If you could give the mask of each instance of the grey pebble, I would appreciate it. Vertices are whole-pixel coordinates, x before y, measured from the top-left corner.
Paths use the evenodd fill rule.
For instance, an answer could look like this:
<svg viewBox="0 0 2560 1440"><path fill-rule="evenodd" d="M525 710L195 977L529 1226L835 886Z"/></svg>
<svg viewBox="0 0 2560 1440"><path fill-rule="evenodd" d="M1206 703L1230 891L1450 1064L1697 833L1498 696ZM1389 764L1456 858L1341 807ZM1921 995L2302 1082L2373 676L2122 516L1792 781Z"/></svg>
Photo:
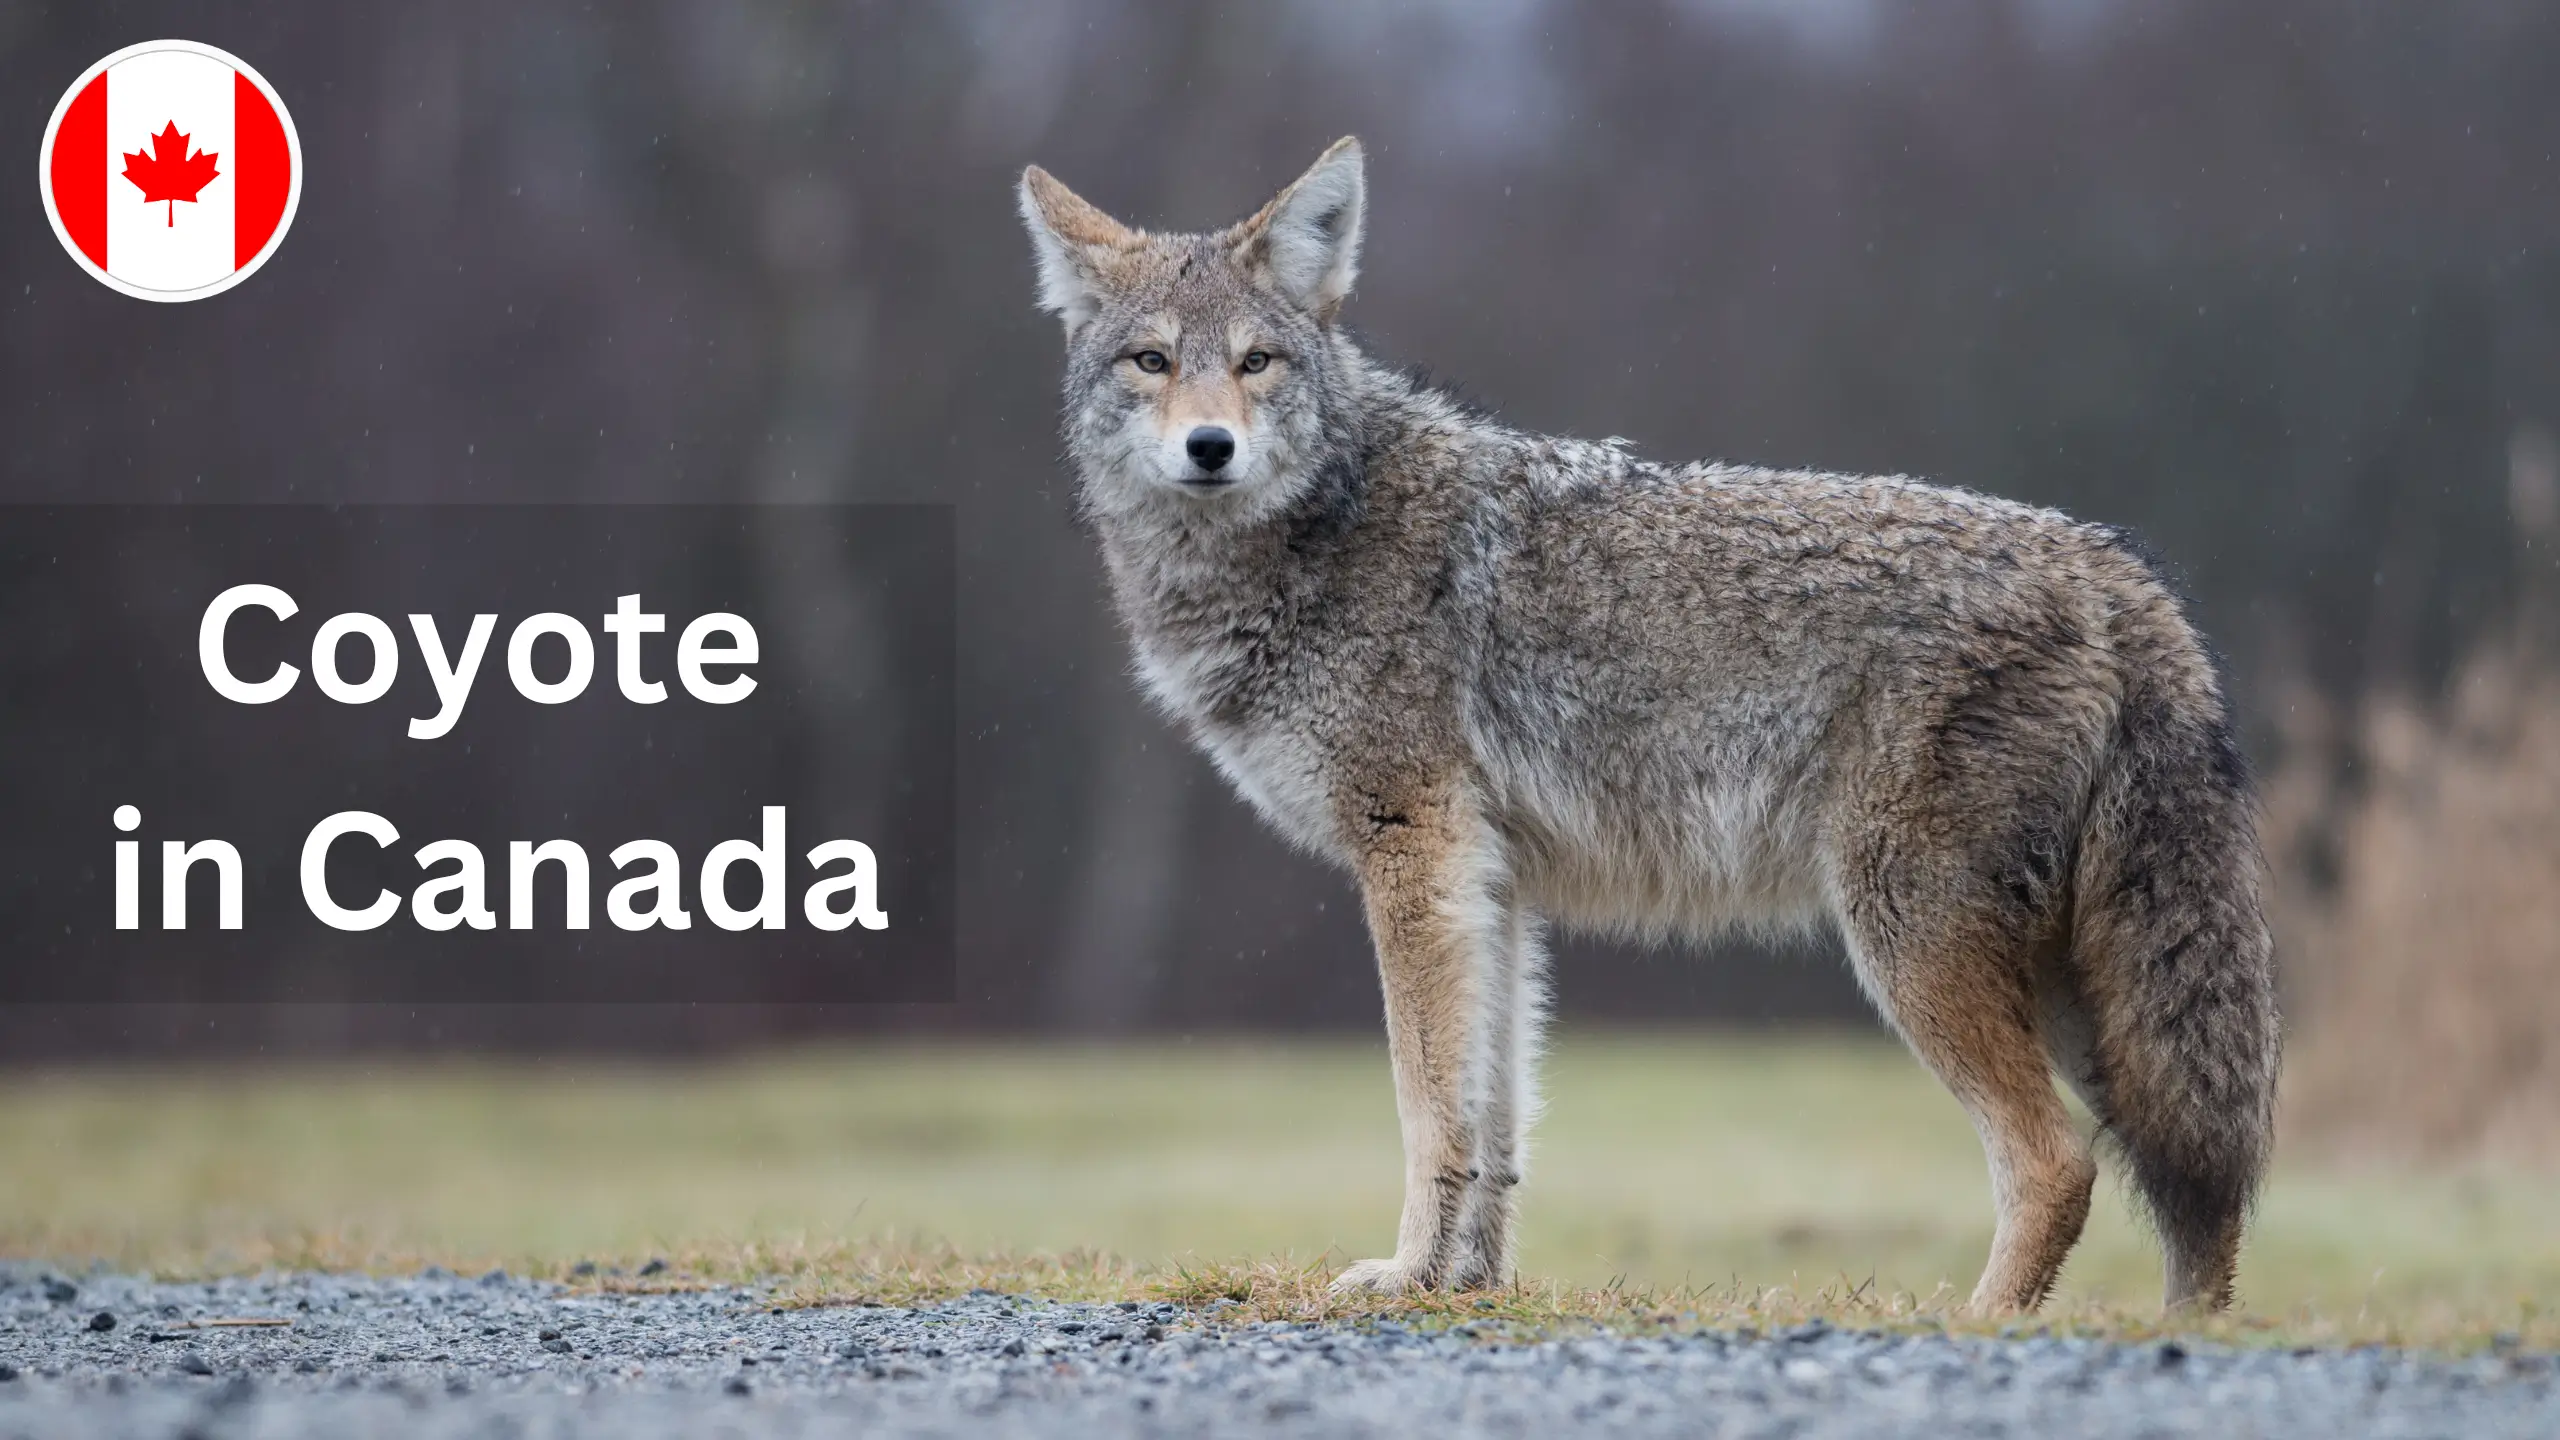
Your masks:
<svg viewBox="0 0 2560 1440"><path fill-rule="evenodd" d="M1772 1331L1527 1338L1488 1318L1475 1341L1429 1323L1241 1324L1238 1307L1066 1303L980 1292L932 1307L777 1308L772 1290L730 1286L655 1295L607 1295L514 1277L459 1284L421 1274L407 1279L295 1273L178 1286L107 1274L87 1279L90 1296L121 1314L212 1313L293 1318L292 1326L192 1333L167 1372L135 1373L128 1348L85 1342L73 1325L0 1328L0 1379L25 1371L44 1378L0 1387L0 1435L236 1434L256 1437L517 1435L665 1440L739 1429L788 1435L973 1436L1035 1440L1098 1434L1387 1437L1419 1433L1656 1437L1700 1432L1816 1440L1957 1434L2001 1440L2068 1434L2111 1440L2170 1434L2248 1434L2286 1440L2560 1435L2560 1379L2550 1357L2503 1336L2488 1355L2455 1360L2395 1352L2235 1350L2189 1341L2133 1345L2044 1337L2025 1327L2011 1340L1856 1332L1817 1322ZM393 1370L330 1363L367 1354Z"/></svg>

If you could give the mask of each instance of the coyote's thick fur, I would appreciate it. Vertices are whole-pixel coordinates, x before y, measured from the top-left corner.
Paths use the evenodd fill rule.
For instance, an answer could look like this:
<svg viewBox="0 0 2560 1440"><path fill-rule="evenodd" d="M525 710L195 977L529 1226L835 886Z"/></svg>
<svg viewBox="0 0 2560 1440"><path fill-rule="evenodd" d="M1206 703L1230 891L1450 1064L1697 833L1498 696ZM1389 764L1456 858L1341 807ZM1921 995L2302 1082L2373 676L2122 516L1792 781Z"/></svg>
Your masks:
<svg viewBox="0 0 2560 1440"><path fill-rule="evenodd" d="M1652 937L1836 925L1867 994L1973 1117L1989 1156L1998 1220L1976 1310L2038 1305L2084 1223L2096 1168L2052 1081L2058 1068L2119 1147L2165 1242L2170 1303L2227 1304L2243 1222L2268 1154L2279 1039L2249 787L2214 664L2171 591L2120 532L2007 501L1908 481L1641 460L1622 446L1519 433L1364 355L1336 322L1354 279L1366 205L1363 152L1346 138L1251 219L1212 234L1153 234L1121 225L1034 167L1019 187L1045 305L1066 322L1064 436L1145 688L1285 836L1355 874L1377 946L1407 1168L1396 1254L1347 1268L1342 1288L1472 1287L1507 1281L1542 998L1543 922Z"/></svg>

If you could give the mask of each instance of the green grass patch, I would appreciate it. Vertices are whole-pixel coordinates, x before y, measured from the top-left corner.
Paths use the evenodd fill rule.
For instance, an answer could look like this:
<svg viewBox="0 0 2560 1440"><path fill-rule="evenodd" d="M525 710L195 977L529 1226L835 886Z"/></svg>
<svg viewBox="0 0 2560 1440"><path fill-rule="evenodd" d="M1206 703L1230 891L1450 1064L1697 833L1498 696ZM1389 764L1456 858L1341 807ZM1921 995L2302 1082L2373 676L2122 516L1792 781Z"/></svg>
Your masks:
<svg viewBox="0 0 2560 1440"><path fill-rule="evenodd" d="M460 1062L16 1075L0 1080L0 1253L183 1273L284 1268L506 1268L569 1279L580 1260L627 1272L583 1282L630 1287L753 1279L785 1303L901 1303L984 1286L1080 1299L1169 1298L1257 1318L1393 1313L1431 1323L1775 1326L1819 1314L1838 1323L1973 1327L1955 1311L1987 1249L1992 1212L1978 1144L1952 1101L1899 1048L1877 1039L1572 1034L1556 1047L1523 1206L1523 1286L1486 1295L1340 1304L1322 1290L1334 1267L1391 1248L1401 1172L1384 1050L1351 1042L840 1048L701 1066ZM2548 1172L2345 1168L2281 1158L2242 1268L2243 1314L2203 1328L2233 1338L2467 1346L2510 1331L2538 1348L2560 1347L2560 1221ZM2159 1326L2157 1250L2112 1177L2042 1326L2145 1335Z"/></svg>

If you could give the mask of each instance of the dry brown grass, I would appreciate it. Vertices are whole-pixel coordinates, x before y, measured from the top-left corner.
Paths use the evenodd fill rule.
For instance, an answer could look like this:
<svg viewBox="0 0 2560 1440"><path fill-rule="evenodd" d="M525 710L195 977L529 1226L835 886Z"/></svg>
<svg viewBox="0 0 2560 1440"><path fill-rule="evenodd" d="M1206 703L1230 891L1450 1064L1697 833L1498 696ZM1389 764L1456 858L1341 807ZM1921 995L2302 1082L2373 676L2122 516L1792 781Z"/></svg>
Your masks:
<svg viewBox="0 0 2560 1440"><path fill-rule="evenodd" d="M752 1243L678 1247L653 1257L652 1274L635 1274L636 1256L597 1270L559 1260L519 1266L521 1273L597 1294L664 1294L736 1285L757 1291L759 1307L930 1306L982 1289L1055 1301L1177 1303L1212 1324L1391 1321L1425 1331L1463 1325L1482 1338L1530 1339L1576 1333L1773 1333L1815 1321L1846 1329L1897 1333L2098 1338L2134 1343L2172 1336L2242 1346L2389 1346L2460 1354L2500 1346L2560 1350L2560 1316L2529 1300L2500 1311L2434 1302L2334 1312L2306 1304L2275 1312L2169 1317L2153 1307L2064 1294L2032 1316L1980 1317L1965 1311L1963 1291L1943 1282L1926 1295L1845 1278L1807 1288L1746 1283L1661 1285L1616 1278L1595 1286L1532 1278L1500 1289L1394 1297L1331 1293L1339 1257L1138 1264L1101 1250L977 1253L948 1244L884 1236L856 1243ZM206 1274L232 1269L412 1273L436 1261L420 1254L390 1252L339 1236L307 1236L263 1252L249 1265L236 1252Z"/></svg>
<svg viewBox="0 0 2560 1440"><path fill-rule="evenodd" d="M2305 695L2287 706L2293 733L2269 794L2270 848L2278 863L2277 920L2298 1033L2287 1063L2287 1137L2345 1154L2487 1158L2547 1163L2560 1158L2560 673L2536 658L2542 648L2511 637L2484 648L2464 667L2440 706L2386 694L2343 721Z"/></svg>

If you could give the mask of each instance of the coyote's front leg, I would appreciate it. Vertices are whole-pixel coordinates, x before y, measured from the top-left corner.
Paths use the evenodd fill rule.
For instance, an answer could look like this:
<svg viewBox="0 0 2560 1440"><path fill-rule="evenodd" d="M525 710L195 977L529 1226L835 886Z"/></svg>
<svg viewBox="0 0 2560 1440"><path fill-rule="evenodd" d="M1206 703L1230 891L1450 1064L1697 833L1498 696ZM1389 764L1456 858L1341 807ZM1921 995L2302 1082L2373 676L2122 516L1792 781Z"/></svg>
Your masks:
<svg viewBox="0 0 2560 1440"><path fill-rule="evenodd" d="M1454 1276L1460 1211L1479 1175L1467 1101L1471 1066L1479 1063L1484 992L1506 926L1503 863L1498 845L1464 797L1370 804L1362 817L1366 848L1359 861L1366 912L1377 948L1405 1162L1405 1193L1395 1256L1355 1263L1334 1281L1336 1291L1396 1292L1439 1287L1455 1279L1481 1284L1488 1276Z"/></svg>
<svg viewBox="0 0 2560 1440"><path fill-rule="evenodd" d="M1469 1082L1476 1177L1462 1208L1449 1283L1453 1290L1505 1285L1515 1280L1513 1218L1526 1160L1525 1132L1538 1110L1536 1071L1545 1003L1545 959L1541 922L1514 897L1505 907L1502 928L1481 972L1476 1041L1478 1060Z"/></svg>

